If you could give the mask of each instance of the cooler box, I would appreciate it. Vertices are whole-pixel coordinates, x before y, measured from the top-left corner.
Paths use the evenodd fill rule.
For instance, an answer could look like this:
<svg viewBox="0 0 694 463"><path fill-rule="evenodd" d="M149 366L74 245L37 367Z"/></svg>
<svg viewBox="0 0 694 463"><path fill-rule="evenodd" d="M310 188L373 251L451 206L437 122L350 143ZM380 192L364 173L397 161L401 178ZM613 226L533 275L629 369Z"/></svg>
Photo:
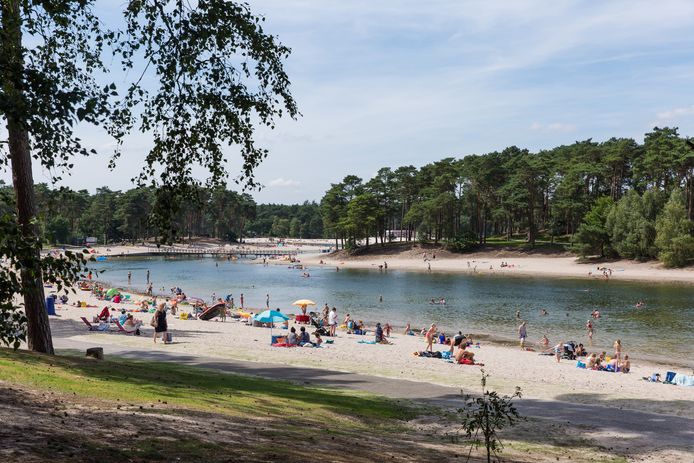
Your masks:
<svg viewBox="0 0 694 463"><path fill-rule="evenodd" d="M46 306L47 314L50 315L56 315L55 308L55 298L51 297L47 297L49 298L46 298Z"/></svg>

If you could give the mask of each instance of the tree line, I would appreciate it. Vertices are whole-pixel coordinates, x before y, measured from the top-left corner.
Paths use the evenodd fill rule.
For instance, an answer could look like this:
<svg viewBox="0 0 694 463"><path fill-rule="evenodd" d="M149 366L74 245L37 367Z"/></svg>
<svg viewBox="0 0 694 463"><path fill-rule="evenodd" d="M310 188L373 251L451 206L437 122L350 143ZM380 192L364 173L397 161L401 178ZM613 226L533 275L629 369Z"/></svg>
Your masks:
<svg viewBox="0 0 694 463"><path fill-rule="evenodd" d="M520 235L532 246L540 238L567 240L577 254L642 259L661 258L667 265L686 265L694 256L692 217L694 206L694 145L691 140L680 135L677 128L656 128L645 134L643 144L629 138L613 138L599 143L590 139L534 153L514 146L487 154L466 156L460 159L450 157L422 166L383 167L368 182L352 174L331 186L320 201L325 233L334 239L336 246L352 247L363 241L368 247L371 236L380 242L421 240L447 244L459 250L486 243L489 237L502 237L509 240Z"/></svg>
<svg viewBox="0 0 694 463"><path fill-rule="evenodd" d="M37 204L37 225L43 241L54 244L81 244L86 237L96 237L99 243L109 243L125 241L136 242L152 239L160 239L162 235L157 222L152 220L157 197L157 189L147 187L135 188L125 191L115 191L106 187L98 188L93 195L86 190L75 191L66 187L51 189L43 182L33 188ZM196 187L191 197L182 201L171 220L179 239L198 237L210 237L232 242L240 241L245 237L271 237L320 238L322 234L322 221L319 204L307 202L295 205L257 204L249 194L232 191L222 187L212 188ZM13 188L5 185L0 180L0 213L15 211Z"/></svg>

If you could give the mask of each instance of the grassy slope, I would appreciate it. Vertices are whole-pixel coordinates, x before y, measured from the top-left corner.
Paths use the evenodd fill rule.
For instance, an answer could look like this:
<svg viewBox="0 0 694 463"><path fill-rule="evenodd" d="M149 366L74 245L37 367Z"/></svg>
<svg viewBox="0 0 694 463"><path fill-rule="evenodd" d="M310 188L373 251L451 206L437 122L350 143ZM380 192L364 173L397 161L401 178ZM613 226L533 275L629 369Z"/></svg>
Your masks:
<svg viewBox="0 0 694 463"><path fill-rule="evenodd" d="M52 357L0 349L0 392L5 400L0 405L0 420L11 424L0 430L0 460L7 461L199 461L305 461L310 460L364 462L379 459L394 461L453 461L467 453L465 444L417 421L415 426L407 421L418 417L421 411L398 402L358 392L307 387L286 382L221 373L203 369L177 366L170 363L144 362L117 359L96 361L75 356ZM567 455L567 448L511 440L505 454L505 461L538 461L545 460L579 461L579 455L594 461L606 461L603 453L590 451L581 444Z"/></svg>

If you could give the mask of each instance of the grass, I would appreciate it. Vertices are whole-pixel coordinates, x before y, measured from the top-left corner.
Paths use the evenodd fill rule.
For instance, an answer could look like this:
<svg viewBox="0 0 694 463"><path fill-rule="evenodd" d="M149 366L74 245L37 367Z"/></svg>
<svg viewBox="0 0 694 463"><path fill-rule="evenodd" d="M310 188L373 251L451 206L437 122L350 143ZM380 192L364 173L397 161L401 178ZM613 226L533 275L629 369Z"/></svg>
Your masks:
<svg viewBox="0 0 694 463"><path fill-rule="evenodd" d="M301 386L288 382L251 377L165 363L118 359L98 361L75 356L45 356L28 352L0 349L0 378L9 382L96 399L103 398L107 390L109 399L142 404L160 403L166 405L237 416L258 415L281 415L297 409L319 421L338 418L346 424L356 424L355 417L365 426L379 425L390 420L408 420L415 416L414 409L390 400L358 392Z"/></svg>

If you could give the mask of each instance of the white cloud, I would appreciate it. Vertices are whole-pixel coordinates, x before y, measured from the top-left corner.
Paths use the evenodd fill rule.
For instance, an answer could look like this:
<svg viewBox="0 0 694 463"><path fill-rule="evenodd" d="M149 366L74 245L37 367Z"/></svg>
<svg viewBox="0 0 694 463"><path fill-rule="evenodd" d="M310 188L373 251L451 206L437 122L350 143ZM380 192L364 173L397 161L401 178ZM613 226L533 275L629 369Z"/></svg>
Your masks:
<svg viewBox="0 0 694 463"><path fill-rule="evenodd" d="M685 107L673 108L668 110L657 113L656 118L657 118L653 125L658 125L664 123L668 123L682 119L687 117L694 116L694 105Z"/></svg>
<svg viewBox="0 0 694 463"><path fill-rule="evenodd" d="M301 185L301 182L296 180L289 179L285 179L281 177L279 177L274 179L269 182L268 186L273 187L295 187Z"/></svg>

